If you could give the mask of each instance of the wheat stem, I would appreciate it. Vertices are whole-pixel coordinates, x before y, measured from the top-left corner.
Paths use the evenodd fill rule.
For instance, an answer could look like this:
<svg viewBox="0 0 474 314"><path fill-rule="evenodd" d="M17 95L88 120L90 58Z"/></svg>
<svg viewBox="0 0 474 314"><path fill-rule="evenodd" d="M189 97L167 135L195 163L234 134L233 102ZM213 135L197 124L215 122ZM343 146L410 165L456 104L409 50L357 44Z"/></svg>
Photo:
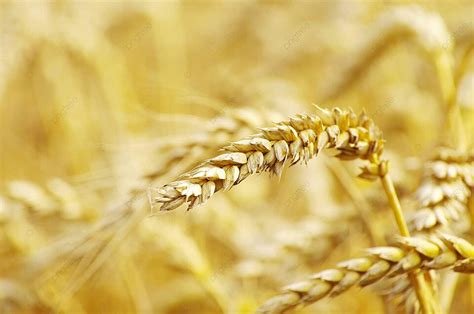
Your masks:
<svg viewBox="0 0 474 314"><path fill-rule="evenodd" d="M396 221L399 231L402 236L410 236L407 224L404 218L399 200L396 193L392 179L388 173L380 177L383 187Z"/></svg>
<svg viewBox="0 0 474 314"><path fill-rule="evenodd" d="M410 235L408 227L403 215L401 205L395 190L392 179L388 173L388 169L380 172L380 177L383 187L396 221L399 231L402 236L409 237ZM423 313L427 314L431 313L435 313L433 296L428 288L427 284L423 277L422 272L417 274L409 274L410 280L415 290L418 299L422 308ZM387 164L382 162L380 165Z"/></svg>

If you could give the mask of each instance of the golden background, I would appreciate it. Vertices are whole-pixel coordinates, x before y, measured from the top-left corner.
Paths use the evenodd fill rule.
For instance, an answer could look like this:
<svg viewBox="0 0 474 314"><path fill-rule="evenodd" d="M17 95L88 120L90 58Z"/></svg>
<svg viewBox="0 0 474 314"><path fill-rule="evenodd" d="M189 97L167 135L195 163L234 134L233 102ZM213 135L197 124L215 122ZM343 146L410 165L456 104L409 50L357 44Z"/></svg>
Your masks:
<svg viewBox="0 0 474 314"><path fill-rule="evenodd" d="M425 1L415 4L404 1L139 1L1 1L0 8L0 313L251 313L280 287L356 254L373 244L363 224L369 223L381 239L396 233L378 184L371 184L350 177L357 174L357 164L339 164L324 156L311 161L308 166L296 166L286 171L280 180L259 174L228 193L220 193L207 204L186 213L184 209L163 213L146 201L129 202L131 196L149 194L201 160L215 154L221 145L254 133L255 129L293 114L313 111L312 103L367 111L383 131L397 189L402 198L412 192L419 181L420 165L440 139L444 114L441 89L432 55L447 49L454 56L456 85L468 143L472 145L474 125L474 62L472 58L474 7L471 1ZM336 298L321 301L300 311L304 313L381 313L388 311L374 289L354 289ZM382 38L390 22L391 11L399 9L409 12L407 20L423 31ZM474 311L473 286L466 280L461 282L452 306L452 314ZM369 209L360 212L352 194L364 199ZM432 19L417 19L427 13ZM348 72L359 60L360 67Z"/></svg>

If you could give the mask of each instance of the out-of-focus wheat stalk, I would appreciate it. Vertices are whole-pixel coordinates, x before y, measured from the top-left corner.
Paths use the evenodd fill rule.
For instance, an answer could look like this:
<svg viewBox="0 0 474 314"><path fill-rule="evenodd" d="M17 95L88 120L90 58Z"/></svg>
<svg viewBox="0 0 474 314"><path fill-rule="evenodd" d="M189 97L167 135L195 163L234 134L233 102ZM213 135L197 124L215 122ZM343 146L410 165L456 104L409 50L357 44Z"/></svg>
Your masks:
<svg viewBox="0 0 474 314"><path fill-rule="evenodd" d="M443 103L447 108L446 123L448 127L446 136L442 139L446 144L455 142L461 145L466 145L459 110L455 104L455 85L453 68L454 62L452 55L453 45L453 39L443 20L438 14L427 11L417 6L406 6L392 9L381 16L372 33L363 45L361 49L341 73L337 82L332 84L322 99L323 103L335 98L345 91L364 74L373 62L381 57L394 43L404 39L413 39L429 56L435 66L438 75Z"/></svg>
<svg viewBox="0 0 474 314"><path fill-rule="evenodd" d="M429 12L420 7L412 5L413 6L398 7L390 10L381 15L373 27L371 32L359 51L349 62L341 72L336 83L333 83L331 87L327 90L323 99L325 101L336 98L344 92L364 74L376 60L382 56L384 52L388 51L391 46L401 40L407 39L411 39L433 58L434 63L446 51L450 52L453 45L451 36L440 16L435 13ZM447 88L443 86L444 93L448 93ZM442 84L451 83L448 81Z"/></svg>

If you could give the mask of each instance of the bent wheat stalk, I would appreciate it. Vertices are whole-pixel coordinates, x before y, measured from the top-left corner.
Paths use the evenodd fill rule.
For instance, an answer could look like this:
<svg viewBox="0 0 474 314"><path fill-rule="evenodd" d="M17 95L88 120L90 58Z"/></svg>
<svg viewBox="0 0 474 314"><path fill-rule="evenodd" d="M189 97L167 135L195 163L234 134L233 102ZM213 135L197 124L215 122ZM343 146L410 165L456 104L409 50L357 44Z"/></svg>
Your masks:
<svg viewBox="0 0 474 314"><path fill-rule="evenodd" d="M368 179L380 178L382 182L400 231L403 236L410 236L398 199L388 172L388 162L379 159L382 152L384 143L379 130L371 119L363 112L358 116L350 110L346 111L336 108L331 111L316 106L319 116L299 115L287 121L277 123L275 127L262 128L260 133L241 141L235 142L224 148L224 153L214 158L204 161L201 165L182 175L175 181L164 186L158 190L158 196L154 199L162 205L160 210L172 210L187 202L188 210L207 201L214 193L220 190L227 190L240 183L251 174L268 171L280 177L286 161L292 165L300 161L307 163L309 159L316 155L325 148L335 148L339 153L337 157L343 159L357 159L368 160L369 164L362 169L361 177ZM432 298L421 275L411 277L420 302L426 313L430 313Z"/></svg>
<svg viewBox="0 0 474 314"><path fill-rule="evenodd" d="M356 159L371 160L375 156L379 156L383 149L383 141L379 130L368 116L364 112L358 116L351 110L343 110L336 108L331 111L317 107L319 115L298 115L288 120L277 123L274 127L262 128L260 133L243 140L235 142L224 148L223 154L205 161L201 165L182 175L176 180L164 186L158 190L157 202L162 204L161 210L172 210L187 202L189 209L204 203L216 192L220 190L228 190L243 181L251 174L268 171L280 177L286 163L293 165L300 161L306 163L325 148L334 148L340 153L336 156L341 159Z"/></svg>
<svg viewBox="0 0 474 314"><path fill-rule="evenodd" d="M258 313L280 313L315 302L327 296L336 296L344 292L353 286L358 285L362 287L375 283L385 277L392 277L411 272L417 272L423 269L429 270L433 269L452 268L455 272L468 273L474 273L474 246L464 239L445 234L441 234L436 237L424 238L420 236L414 237L400 237L397 242L397 246L377 247L368 249L366 257L352 259L337 264L337 268L322 271L313 275L307 280L290 285L284 288L281 294L270 299L258 309Z"/></svg>

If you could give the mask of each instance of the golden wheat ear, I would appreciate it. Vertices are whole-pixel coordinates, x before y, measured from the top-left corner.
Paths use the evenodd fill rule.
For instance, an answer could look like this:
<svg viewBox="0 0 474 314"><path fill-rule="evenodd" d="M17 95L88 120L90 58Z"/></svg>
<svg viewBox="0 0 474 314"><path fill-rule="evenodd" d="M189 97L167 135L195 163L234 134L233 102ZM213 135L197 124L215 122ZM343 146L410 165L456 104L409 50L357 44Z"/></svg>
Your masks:
<svg viewBox="0 0 474 314"><path fill-rule="evenodd" d="M441 227L453 227L457 223L456 234L461 234L469 228L469 218L462 221L468 214L468 204L474 188L474 153L467 154L467 153L447 148L440 148L433 159L427 163L424 172L424 179L420 187L417 192L419 210L416 211L410 221L410 225L411 229L417 231L430 232Z"/></svg>
<svg viewBox="0 0 474 314"><path fill-rule="evenodd" d="M322 271L313 275L309 279L284 287L282 293L270 299L259 308L258 313L282 313L300 306L304 306L317 301L327 296L336 296L356 285L363 287L370 285L386 277L393 277L411 272L434 269L451 268L457 272L472 273L474 261L474 246L465 239L446 234L438 234L437 236L423 237L419 236L411 237L399 237L395 246L377 247L367 249L368 256L349 260L339 263L336 268Z"/></svg>
<svg viewBox="0 0 474 314"><path fill-rule="evenodd" d="M155 201L162 204L161 210L172 210L187 202L189 209L204 203L216 192L220 190L228 190L246 179L249 175L266 171L280 176L286 164L306 163L326 147L336 149L339 153L337 157L344 160L357 159L372 160L373 156L379 156L384 148L381 133L372 120L363 112L358 116L351 110L342 110L338 108L331 110L321 108L317 106L318 115L301 114L284 121L276 123L273 127L261 128L259 133L242 140L234 142L222 149L224 153L211 159L205 161L195 168L181 175L177 180L163 186L159 191Z"/></svg>

